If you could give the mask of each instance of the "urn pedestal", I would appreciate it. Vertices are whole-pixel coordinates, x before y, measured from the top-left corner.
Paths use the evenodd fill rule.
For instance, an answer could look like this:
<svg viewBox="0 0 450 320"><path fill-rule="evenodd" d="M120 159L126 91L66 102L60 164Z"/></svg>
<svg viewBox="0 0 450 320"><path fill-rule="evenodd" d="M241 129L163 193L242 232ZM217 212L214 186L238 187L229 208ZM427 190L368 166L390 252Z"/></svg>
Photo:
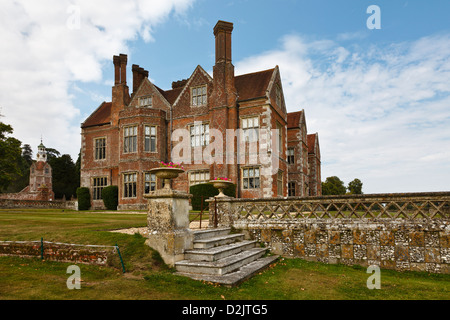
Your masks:
<svg viewBox="0 0 450 320"><path fill-rule="evenodd" d="M149 235L146 244L158 251L166 264L173 267L176 262L184 259L184 254L185 250L193 248L193 234L189 227L189 200L191 195L186 193L170 189L170 179L176 178L184 170L173 168L157 168L150 171L156 174L158 178L166 179L165 187L157 190L145 196L148 200L148 206L147 223L149 231Z"/></svg>

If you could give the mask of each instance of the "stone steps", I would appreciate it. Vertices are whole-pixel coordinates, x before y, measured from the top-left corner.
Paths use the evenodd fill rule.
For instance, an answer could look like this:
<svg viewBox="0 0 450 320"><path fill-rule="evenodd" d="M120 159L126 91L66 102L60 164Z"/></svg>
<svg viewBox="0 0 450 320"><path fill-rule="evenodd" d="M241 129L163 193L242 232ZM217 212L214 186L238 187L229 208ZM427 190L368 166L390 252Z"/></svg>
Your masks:
<svg viewBox="0 0 450 320"><path fill-rule="evenodd" d="M250 249L255 247L257 241L240 241L242 242L237 242L225 245L212 247L207 249L194 249L185 251L185 256L186 260L195 261L215 261L233 254L238 253L244 250Z"/></svg>
<svg viewBox="0 0 450 320"><path fill-rule="evenodd" d="M231 286L236 285L273 263L279 257L275 256L263 257L267 252L267 248L262 248L258 246L256 241L244 240L244 234L230 234L230 228L224 228L220 229L211 229L198 231L194 232L194 249L185 251L185 259L175 263L175 267L179 275L187 276L193 279L206 281Z"/></svg>

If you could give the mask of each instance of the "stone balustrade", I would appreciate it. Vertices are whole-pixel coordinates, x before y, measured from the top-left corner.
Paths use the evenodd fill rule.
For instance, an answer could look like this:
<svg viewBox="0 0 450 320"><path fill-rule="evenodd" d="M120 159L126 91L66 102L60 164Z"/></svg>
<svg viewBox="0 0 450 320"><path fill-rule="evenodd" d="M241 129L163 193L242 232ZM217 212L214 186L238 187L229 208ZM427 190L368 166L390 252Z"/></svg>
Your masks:
<svg viewBox="0 0 450 320"><path fill-rule="evenodd" d="M295 257L328 263L356 264L365 266L374 265L389 269L423 271L438 273L450 273L450 192L433 192L425 193L381 194L282 198L252 199L218 198L210 200L210 226L215 224L219 227L232 227L243 231L248 238L260 241L270 248L274 253L289 257Z"/></svg>

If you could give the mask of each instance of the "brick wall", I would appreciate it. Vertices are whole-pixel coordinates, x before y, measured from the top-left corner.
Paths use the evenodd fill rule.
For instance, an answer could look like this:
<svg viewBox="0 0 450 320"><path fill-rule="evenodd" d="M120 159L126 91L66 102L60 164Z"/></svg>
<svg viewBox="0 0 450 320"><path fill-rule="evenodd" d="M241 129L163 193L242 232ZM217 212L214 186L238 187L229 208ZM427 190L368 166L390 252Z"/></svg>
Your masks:
<svg viewBox="0 0 450 320"><path fill-rule="evenodd" d="M41 248L41 241L19 241L21 242L0 241L0 256L9 256L32 257L41 258L42 251L43 247L43 255L44 260L63 262L68 262L101 265L106 265L109 257L117 252L114 247L87 246L44 242Z"/></svg>
<svg viewBox="0 0 450 320"><path fill-rule="evenodd" d="M0 199L0 208L6 208L4 209L15 208L30 208L61 209L78 210L78 201L50 201L32 200L10 199Z"/></svg>

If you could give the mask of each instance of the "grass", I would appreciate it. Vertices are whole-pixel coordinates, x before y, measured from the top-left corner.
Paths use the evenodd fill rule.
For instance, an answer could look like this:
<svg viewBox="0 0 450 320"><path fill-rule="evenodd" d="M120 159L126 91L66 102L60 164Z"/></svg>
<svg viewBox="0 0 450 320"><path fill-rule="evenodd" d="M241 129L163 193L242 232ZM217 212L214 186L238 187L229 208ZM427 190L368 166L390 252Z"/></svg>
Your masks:
<svg viewBox="0 0 450 320"><path fill-rule="evenodd" d="M145 238L138 234L130 235L110 232L110 230L146 226L146 216L142 214L121 214L94 212L82 212L54 210L12 210L0 209L0 240L38 240L42 237L47 241L78 243L83 244L119 245L127 272L123 274L118 258L109 266L99 267L79 264L82 279L81 290L69 290L65 284L69 276L66 272L70 263L64 263L41 260L36 258L0 257L0 299L37 300L199 300L450 300L450 275L445 275L411 272L399 272L388 270L381 270L381 290L369 290L365 284L369 276L364 268L356 266L330 265L296 259L281 259L269 268L235 288L228 288L174 275L173 271L164 264L158 254L145 244Z"/></svg>

